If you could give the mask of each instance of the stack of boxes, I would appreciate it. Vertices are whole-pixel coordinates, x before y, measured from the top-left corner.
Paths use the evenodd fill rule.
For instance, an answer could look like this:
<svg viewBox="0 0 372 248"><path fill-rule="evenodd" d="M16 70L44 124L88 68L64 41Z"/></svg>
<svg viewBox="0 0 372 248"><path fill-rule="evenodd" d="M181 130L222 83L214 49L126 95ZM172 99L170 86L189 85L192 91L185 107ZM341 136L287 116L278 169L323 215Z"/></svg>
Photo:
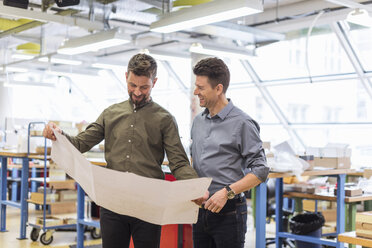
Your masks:
<svg viewBox="0 0 372 248"><path fill-rule="evenodd" d="M54 164L51 164L49 172L49 179L48 186L46 189L46 202L49 206L50 214L68 213L72 213L76 212L76 208L77 192L75 188L75 180L66 180L66 175L64 171L59 168ZM37 192L32 192L31 194L30 201L37 204L43 204L44 194L44 187L40 187Z"/></svg>
<svg viewBox="0 0 372 248"><path fill-rule="evenodd" d="M351 153L351 148L348 148L348 145L340 144L329 144L324 147L306 147L306 155L314 155L314 167L323 167L333 169L350 169L351 165L351 159L350 161Z"/></svg>

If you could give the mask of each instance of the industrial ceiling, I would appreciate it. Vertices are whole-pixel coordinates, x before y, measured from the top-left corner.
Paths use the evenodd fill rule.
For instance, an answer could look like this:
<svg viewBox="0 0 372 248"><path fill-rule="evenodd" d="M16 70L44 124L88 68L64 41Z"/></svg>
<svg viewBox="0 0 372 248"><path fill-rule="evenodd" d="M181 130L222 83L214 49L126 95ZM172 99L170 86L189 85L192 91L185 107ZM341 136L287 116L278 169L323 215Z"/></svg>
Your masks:
<svg viewBox="0 0 372 248"><path fill-rule="evenodd" d="M9 73L18 73L7 69L11 67L26 67L31 70L42 73L47 70L62 71L76 71L89 74L96 73L97 69L91 66L96 62L120 65L125 65L131 55L147 48L152 53L158 53L184 57L190 56L189 48L193 43L197 43L222 49L230 49L248 55L254 55L254 49L267 44L288 38L291 31L305 29L309 27L318 13L323 12L322 17L318 19L318 24L325 24L345 19L353 5L362 4L370 9L372 1L328 0L269 0L263 1L263 12L256 14L165 34L150 32L150 25L157 20L158 16L168 12L188 7L181 5L189 3L194 4L209 1L197 0L170 1L154 0L80 0L80 4L62 8L57 6L53 0L30 0L27 9L5 6L0 0L0 64L2 68L0 72L0 77L9 76ZM57 54L58 48L66 41L101 31L120 27L132 40L126 44L96 51L72 56ZM52 58L57 59L77 59L83 63L78 66L65 65L53 62ZM35 56L29 58L15 55L31 55Z"/></svg>

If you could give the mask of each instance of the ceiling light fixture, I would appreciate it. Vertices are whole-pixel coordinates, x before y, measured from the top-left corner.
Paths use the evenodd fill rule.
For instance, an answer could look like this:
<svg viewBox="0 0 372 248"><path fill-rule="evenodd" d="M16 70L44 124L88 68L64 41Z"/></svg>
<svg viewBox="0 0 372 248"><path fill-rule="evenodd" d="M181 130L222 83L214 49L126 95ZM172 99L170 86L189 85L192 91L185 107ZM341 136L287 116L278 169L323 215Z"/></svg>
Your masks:
<svg viewBox="0 0 372 248"><path fill-rule="evenodd" d="M121 70L125 69L125 66L123 65L108 64L104 63L93 63L91 66L95 68L106 69L116 70L120 69Z"/></svg>
<svg viewBox="0 0 372 248"><path fill-rule="evenodd" d="M364 9L359 9L357 8L349 13L346 20L351 23L359 25L368 27L372 27L372 18L370 17L368 12Z"/></svg>
<svg viewBox="0 0 372 248"><path fill-rule="evenodd" d="M58 53L63 54L72 55L95 51L106 48L120 45L125 44L131 42L131 37L123 32L123 30L119 28L115 28L110 30L104 31L74 39L67 40L57 51Z"/></svg>
<svg viewBox="0 0 372 248"><path fill-rule="evenodd" d="M156 59L156 60L165 61L177 61L182 62L189 63L191 62L191 58L190 57L182 56L177 54L167 53L163 53L152 51L151 50L149 55Z"/></svg>
<svg viewBox="0 0 372 248"><path fill-rule="evenodd" d="M190 52L195 53L209 55L213 56L230 58L243 59L247 59L250 57L254 56L254 52L242 49L233 49L208 47L201 45L203 44L198 43L194 43L190 46L189 50Z"/></svg>
<svg viewBox="0 0 372 248"><path fill-rule="evenodd" d="M15 72L24 73L29 71L28 69L24 68L10 66L6 66L5 69L6 72Z"/></svg>
<svg viewBox="0 0 372 248"><path fill-rule="evenodd" d="M34 57L33 55L19 54L13 54L10 56L14 59L27 60L33 59Z"/></svg>
<svg viewBox="0 0 372 248"><path fill-rule="evenodd" d="M150 30L155 32L168 33L187 29L212 23L219 22L236 18L253 14L262 12L263 8L262 1L258 0L216 0L201 4L191 7L168 13L160 17L159 21L153 22L150 26Z"/></svg>
<svg viewBox="0 0 372 248"><path fill-rule="evenodd" d="M55 64L59 64L74 65L81 65L82 63L82 61L76 60L65 59L55 58L50 58L50 62ZM39 58L38 61L43 62L49 62L49 58L47 57L41 57L43 58Z"/></svg>

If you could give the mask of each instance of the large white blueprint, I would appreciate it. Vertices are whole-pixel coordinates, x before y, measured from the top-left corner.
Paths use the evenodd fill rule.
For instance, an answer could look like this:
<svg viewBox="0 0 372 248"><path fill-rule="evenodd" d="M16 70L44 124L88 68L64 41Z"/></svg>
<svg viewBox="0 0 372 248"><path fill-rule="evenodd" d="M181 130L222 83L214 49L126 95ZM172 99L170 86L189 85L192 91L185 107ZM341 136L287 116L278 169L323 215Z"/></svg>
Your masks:
<svg viewBox="0 0 372 248"><path fill-rule="evenodd" d="M138 218L151 223L162 225L168 224L189 223L196 223L198 214L199 207L194 203L190 201L202 197L207 190L211 182L211 178L202 178L170 182L158 179L153 179L136 175L132 173L117 171L98 166L93 165L67 140L69 139L55 131L57 141L53 141L52 150L51 154L53 161L66 171L71 177L75 179L95 203L114 212Z"/></svg>

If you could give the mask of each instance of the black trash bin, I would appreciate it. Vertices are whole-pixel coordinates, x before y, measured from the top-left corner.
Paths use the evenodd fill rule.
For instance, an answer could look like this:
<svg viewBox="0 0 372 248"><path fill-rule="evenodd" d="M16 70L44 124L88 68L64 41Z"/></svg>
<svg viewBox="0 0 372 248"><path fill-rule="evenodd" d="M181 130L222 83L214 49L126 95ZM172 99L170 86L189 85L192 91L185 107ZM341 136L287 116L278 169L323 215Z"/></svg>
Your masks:
<svg viewBox="0 0 372 248"><path fill-rule="evenodd" d="M306 213L302 214L299 214L290 219L290 228L293 234L305 235L310 236L317 237L321 238L321 229L325 222L325 220L322 214L320 213ZM296 247L299 248L321 248L321 244L315 244L302 241L296 241Z"/></svg>

